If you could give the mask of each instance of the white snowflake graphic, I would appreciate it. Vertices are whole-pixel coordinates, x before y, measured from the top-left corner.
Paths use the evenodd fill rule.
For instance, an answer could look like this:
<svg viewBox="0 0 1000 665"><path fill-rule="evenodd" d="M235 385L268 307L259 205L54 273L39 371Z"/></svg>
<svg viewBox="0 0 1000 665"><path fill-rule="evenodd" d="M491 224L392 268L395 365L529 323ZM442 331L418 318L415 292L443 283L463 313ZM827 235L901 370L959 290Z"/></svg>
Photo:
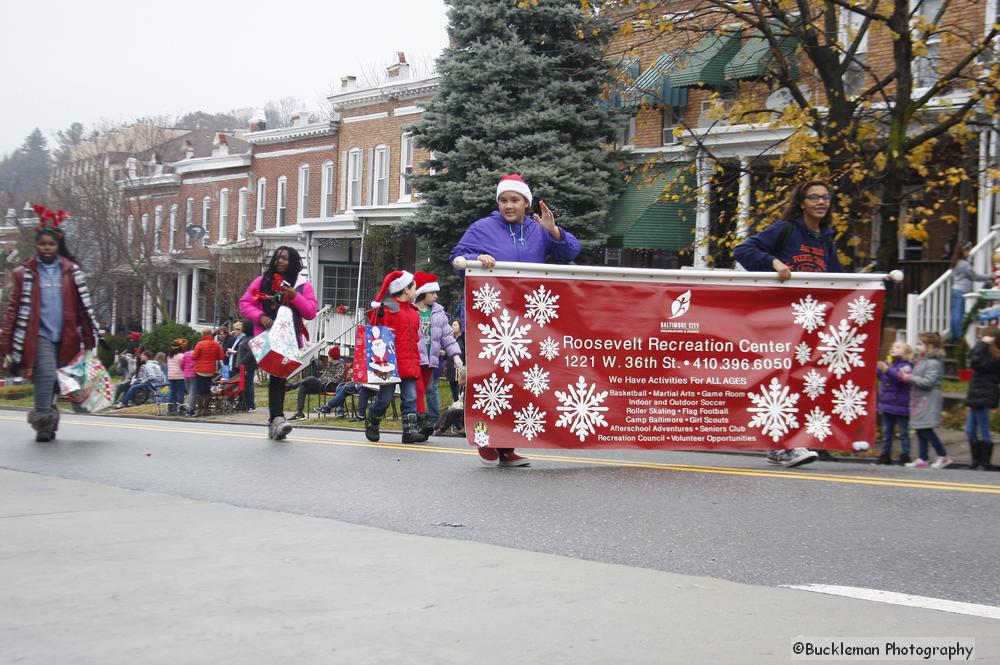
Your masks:
<svg viewBox="0 0 1000 665"><path fill-rule="evenodd" d="M870 321L874 320L875 303L871 301L863 294L848 304L849 316L848 318L855 322L859 327Z"/></svg>
<svg viewBox="0 0 1000 665"><path fill-rule="evenodd" d="M473 308L480 311L489 316L500 307L500 290L487 283L472 292L473 296Z"/></svg>
<svg viewBox="0 0 1000 665"><path fill-rule="evenodd" d="M540 351L539 349L539 354L547 360L551 362L556 357L560 354L558 343L554 338L549 337L539 342Z"/></svg>
<svg viewBox="0 0 1000 665"><path fill-rule="evenodd" d="M819 407L814 407L811 411L807 413L805 418L806 424L806 432L813 435L817 440L822 441L833 433L829 424L832 417L822 412Z"/></svg>
<svg viewBox="0 0 1000 665"><path fill-rule="evenodd" d="M825 392L827 378L819 373L815 369L811 369L804 375L804 386L803 391L810 399L814 400Z"/></svg>
<svg viewBox="0 0 1000 665"><path fill-rule="evenodd" d="M835 408L834 406L833 413L838 414L845 423L849 424L859 416L868 415L865 406L865 401L868 395L868 391L862 391L854 384L852 380L848 380L840 389L836 388L833 389Z"/></svg>
<svg viewBox="0 0 1000 665"><path fill-rule="evenodd" d="M793 322L802 326L806 331L811 333L817 329L825 325L825 315L826 304L818 302L812 298L811 294L807 294L806 297L791 305L794 313L794 317Z"/></svg>
<svg viewBox="0 0 1000 665"><path fill-rule="evenodd" d="M480 431L475 431L474 434L474 443L480 448L484 447L488 447L490 442L490 438L488 432Z"/></svg>
<svg viewBox="0 0 1000 665"><path fill-rule="evenodd" d="M514 411L514 419L515 423L514 432L520 432L530 442L541 433L545 431L545 417L548 412L540 411L534 404L529 404L521 410Z"/></svg>
<svg viewBox="0 0 1000 665"><path fill-rule="evenodd" d="M499 377L493 372L490 377L481 383L474 384L474 395L473 409L480 410L492 419L504 410L511 408L511 392L514 386L505 382L503 378Z"/></svg>
<svg viewBox="0 0 1000 665"><path fill-rule="evenodd" d="M513 365L519 365L519 358L531 358L531 354L527 348L531 341L526 336L533 324L527 323L519 327L519 317L514 317L512 322L508 309L503 309L499 321L495 317L491 317L493 327L483 324L478 324L479 329L483 336L479 340L483 347L478 356L480 358L495 358L494 362L508 372Z"/></svg>
<svg viewBox="0 0 1000 665"><path fill-rule="evenodd" d="M793 428L798 428L799 424L795 415L800 410L795 406L800 396L796 393L789 393L789 387L781 385L777 378L773 377L767 387L760 386L761 394L749 392L746 394L755 406L748 407L748 412L754 414L749 424L753 427L760 427L763 435L770 436L775 443Z"/></svg>
<svg viewBox="0 0 1000 665"><path fill-rule="evenodd" d="M610 409L602 404L608 395L608 391L596 392L596 383L588 386L584 376L579 376L577 383L568 385L569 393L564 393L558 390L553 393L562 404L555 408L562 413L555 423L557 427L568 427L571 433L576 434L582 443L588 434L596 433L596 427L609 425L602 414Z"/></svg>
<svg viewBox="0 0 1000 665"><path fill-rule="evenodd" d="M831 325L829 334L820 331L819 336L822 341L816 348L823 353L817 364L829 366L827 370L839 379L854 367L864 367L864 362L860 355L865 351L863 346L867 338L868 334L859 334L857 328L851 327L846 319L842 319L836 329Z"/></svg>
<svg viewBox="0 0 1000 665"><path fill-rule="evenodd" d="M549 379L550 373L542 369L539 365L535 365L523 373L523 387L537 397L539 396L549 388Z"/></svg>
<svg viewBox="0 0 1000 665"><path fill-rule="evenodd" d="M550 289L547 292L544 285L539 285L538 289L531 293L524 296L526 303L525 316L534 320L538 323L539 327L543 327L551 320L558 318L558 312L559 306L557 302L561 296L555 295Z"/></svg>
<svg viewBox="0 0 1000 665"><path fill-rule="evenodd" d="M808 364L812 354L812 349L806 342L802 342L795 347L795 357L801 366Z"/></svg>

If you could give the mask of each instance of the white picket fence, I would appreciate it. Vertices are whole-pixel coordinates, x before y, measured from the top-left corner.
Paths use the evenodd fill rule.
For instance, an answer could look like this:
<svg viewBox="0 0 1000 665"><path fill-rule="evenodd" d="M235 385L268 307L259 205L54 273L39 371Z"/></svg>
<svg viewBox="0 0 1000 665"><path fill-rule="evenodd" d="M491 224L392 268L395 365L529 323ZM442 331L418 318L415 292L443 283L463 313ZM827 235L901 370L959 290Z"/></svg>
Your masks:
<svg viewBox="0 0 1000 665"><path fill-rule="evenodd" d="M952 291L952 271L949 269L920 294L907 294L906 329L906 342L912 346L916 344L918 333L926 331L933 331L944 333L950 329L950 322ZM990 233L973 248L970 260L976 272L989 275L993 269L992 259L994 251L1000 244L1000 227L993 227Z"/></svg>

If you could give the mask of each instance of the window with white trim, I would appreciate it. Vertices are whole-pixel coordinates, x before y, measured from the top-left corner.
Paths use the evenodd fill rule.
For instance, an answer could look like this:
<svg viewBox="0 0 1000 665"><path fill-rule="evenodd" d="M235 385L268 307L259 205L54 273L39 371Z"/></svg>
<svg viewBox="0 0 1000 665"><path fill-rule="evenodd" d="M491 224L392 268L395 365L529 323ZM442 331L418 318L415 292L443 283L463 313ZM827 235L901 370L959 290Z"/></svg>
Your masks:
<svg viewBox="0 0 1000 665"><path fill-rule="evenodd" d="M848 63L844 78L845 91L850 97L861 92L868 81L867 66L867 58L868 40L871 23L861 39L853 58ZM846 9L840 9L838 39L845 51L853 44L865 21L865 15Z"/></svg>
<svg viewBox="0 0 1000 665"><path fill-rule="evenodd" d="M173 253L177 247L176 237L178 229L178 214L179 208L176 203L171 205L169 216L169 227L168 252Z"/></svg>
<svg viewBox="0 0 1000 665"><path fill-rule="evenodd" d="M257 184L256 216L255 225L256 230L259 231L263 229L264 221L264 215L266 207L266 202L267 182L266 178L259 178Z"/></svg>
<svg viewBox="0 0 1000 665"><path fill-rule="evenodd" d="M220 192L219 223L217 244L225 244L228 240L228 222L229 188L223 188Z"/></svg>
<svg viewBox="0 0 1000 665"><path fill-rule="evenodd" d="M286 220L287 196L287 177L281 176L278 180L277 186L276 223L276 227L284 227Z"/></svg>
<svg viewBox="0 0 1000 665"><path fill-rule="evenodd" d="M304 164L299 166L298 179L298 204L297 219L300 220L308 218L309 192L309 184L310 168L308 164Z"/></svg>
<svg viewBox="0 0 1000 665"><path fill-rule="evenodd" d="M161 205L157 205L154 210L154 228L153 253L161 253L163 217L163 209Z"/></svg>
<svg viewBox="0 0 1000 665"><path fill-rule="evenodd" d="M387 146L383 145L378 145L374 150L374 188L373 205L387 205L388 201L389 177L389 150Z"/></svg>
<svg viewBox="0 0 1000 665"><path fill-rule="evenodd" d="M145 213L141 215L140 222L141 237L140 240L140 256L147 256L149 251L147 251L149 240L149 213Z"/></svg>
<svg viewBox="0 0 1000 665"><path fill-rule="evenodd" d="M133 246L134 229L135 221L134 215L128 215L125 238L125 245L130 253Z"/></svg>
<svg viewBox="0 0 1000 665"><path fill-rule="evenodd" d="M347 208L352 209L361 205L361 182L362 175L361 152L360 148L353 148L348 152L347 167Z"/></svg>
<svg viewBox="0 0 1000 665"><path fill-rule="evenodd" d="M238 214L237 237L237 241L245 240L247 228L247 217L248 189L245 187L240 187L238 194Z"/></svg>
<svg viewBox="0 0 1000 665"><path fill-rule="evenodd" d="M207 242L210 229L211 197L205 196L202 202L202 220L201 225L204 230L203 240L202 241L204 245Z"/></svg>
<svg viewBox="0 0 1000 665"><path fill-rule="evenodd" d="M412 198L412 186L410 180L413 171L414 147L414 139L412 133L408 132L404 132L401 137L400 164L399 202L409 202Z"/></svg>
<svg viewBox="0 0 1000 665"><path fill-rule="evenodd" d="M924 31L919 29L920 25L926 27L930 33L923 45L927 52L914 57L912 66L913 84L915 88L927 88L937 83L940 77L937 68L940 61L941 35L937 28L935 21L941 9L942 0L917 0L915 14L921 17L914 27L922 35Z"/></svg>
<svg viewBox="0 0 1000 665"><path fill-rule="evenodd" d="M334 213L334 165L332 160L326 160L322 166L321 207L321 217L331 217Z"/></svg>
<svg viewBox="0 0 1000 665"><path fill-rule="evenodd" d="M182 234L183 244L186 248L189 244L187 232L188 226L194 224L194 199L189 197L186 201L184 234Z"/></svg>

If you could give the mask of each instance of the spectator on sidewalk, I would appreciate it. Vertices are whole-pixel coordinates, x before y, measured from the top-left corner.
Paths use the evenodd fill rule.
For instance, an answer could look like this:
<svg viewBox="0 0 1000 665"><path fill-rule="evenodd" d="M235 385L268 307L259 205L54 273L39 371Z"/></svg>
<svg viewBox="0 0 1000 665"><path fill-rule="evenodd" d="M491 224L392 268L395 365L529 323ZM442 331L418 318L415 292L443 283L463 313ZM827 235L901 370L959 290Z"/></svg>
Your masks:
<svg viewBox="0 0 1000 665"><path fill-rule="evenodd" d="M969 442L971 456L970 469L992 470L992 460L993 444L990 429L990 412L1000 404L1000 331L996 328L987 328L970 353L969 364L973 373L967 392L965 403L969 408L966 424L966 432Z"/></svg>
<svg viewBox="0 0 1000 665"><path fill-rule="evenodd" d="M168 415L177 415L184 402L186 394L185 378L182 364L188 345L188 339L178 338L171 343L170 351L167 361L167 373L166 377L170 387L168 410Z"/></svg>
<svg viewBox="0 0 1000 665"><path fill-rule="evenodd" d="M919 446L919 457L905 467L944 469L952 463L934 428L941 426L943 401L941 386L943 375L943 361L944 353L940 334L931 331L919 334L916 346L916 360L911 373L902 373L900 377L911 386L910 423L917 435ZM928 462L928 444L932 445L938 457L932 464Z"/></svg>
<svg viewBox="0 0 1000 665"><path fill-rule="evenodd" d="M310 374L297 383L289 382L286 386L286 391L298 388L296 412L288 419L293 421L305 418L304 409L307 396L325 393L333 394L346 379L346 366L341 357L340 347L332 345L325 356L321 356L310 365Z"/></svg>
<svg viewBox="0 0 1000 665"><path fill-rule="evenodd" d="M901 451L899 462L902 466L912 461L910 457L911 448L909 435L910 385L902 379L902 374L912 372L912 350L906 342L896 341L891 345L889 362L881 361L877 362L877 374L879 381L877 409L882 425L883 444L881 454L876 464L888 465L893 464L891 453L894 433L898 426Z"/></svg>
<svg viewBox="0 0 1000 665"><path fill-rule="evenodd" d="M441 414L432 433L433 436L441 436L454 429L458 435L464 436L464 411L467 371L465 367L459 367L456 371L456 378L460 388L459 395Z"/></svg>
<svg viewBox="0 0 1000 665"><path fill-rule="evenodd" d="M195 362L196 412L197 417L204 417L207 413L211 395L212 381L218 369L218 365L225 357L221 346L213 337L211 327L202 329L202 338L195 346L192 356Z"/></svg>

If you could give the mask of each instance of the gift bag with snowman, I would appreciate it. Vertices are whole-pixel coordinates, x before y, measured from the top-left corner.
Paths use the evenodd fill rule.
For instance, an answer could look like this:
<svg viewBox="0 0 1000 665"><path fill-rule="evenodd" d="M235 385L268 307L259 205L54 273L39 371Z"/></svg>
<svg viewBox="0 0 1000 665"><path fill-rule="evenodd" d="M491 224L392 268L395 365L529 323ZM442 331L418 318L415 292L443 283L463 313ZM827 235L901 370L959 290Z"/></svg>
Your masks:
<svg viewBox="0 0 1000 665"><path fill-rule="evenodd" d="M393 331L389 327L373 325L362 325L357 328L355 350L352 371L353 380L360 383L380 385L400 382L397 365Z"/></svg>

